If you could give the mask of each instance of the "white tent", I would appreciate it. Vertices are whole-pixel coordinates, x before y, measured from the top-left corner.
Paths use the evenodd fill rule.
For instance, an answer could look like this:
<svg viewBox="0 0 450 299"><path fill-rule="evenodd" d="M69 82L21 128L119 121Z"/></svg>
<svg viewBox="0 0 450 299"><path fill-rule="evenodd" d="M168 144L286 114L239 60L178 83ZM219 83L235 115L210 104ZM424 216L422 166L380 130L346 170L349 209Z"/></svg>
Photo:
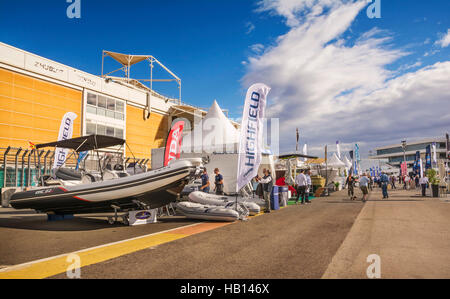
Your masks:
<svg viewBox="0 0 450 299"><path fill-rule="evenodd" d="M345 168L346 166L346 164L339 159L336 154L335 152L330 159L328 161L328 166L334 168Z"/></svg>
<svg viewBox="0 0 450 299"><path fill-rule="evenodd" d="M352 167L352 163L348 160L347 156L344 156L344 157L343 161L345 165L347 168L348 169L350 169Z"/></svg>
<svg viewBox="0 0 450 299"><path fill-rule="evenodd" d="M189 153L195 152L199 153L204 152L208 153L219 152L234 152L239 142L239 132L233 125L230 120L226 117L216 101L215 100L208 112L200 122L194 125L194 129L183 137L182 152Z"/></svg>

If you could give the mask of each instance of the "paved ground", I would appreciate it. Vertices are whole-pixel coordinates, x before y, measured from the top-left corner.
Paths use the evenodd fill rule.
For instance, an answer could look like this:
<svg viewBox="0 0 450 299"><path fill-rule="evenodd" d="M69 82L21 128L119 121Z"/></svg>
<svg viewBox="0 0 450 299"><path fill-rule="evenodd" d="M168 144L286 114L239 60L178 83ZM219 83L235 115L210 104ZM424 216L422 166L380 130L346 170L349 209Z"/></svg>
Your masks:
<svg viewBox="0 0 450 299"><path fill-rule="evenodd" d="M349 201L344 191L334 193L330 197L317 199L310 205L288 207L278 211L253 218L246 222L235 223L90 265L81 269L81 278L322 278L366 278L367 255L378 254L381 259L381 274L383 278L450 278L450 203L437 199L418 197L418 191L391 191L389 200L380 200L382 194L376 189L370 196L370 201L364 204L359 201ZM104 220L92 219L77 219L65 222L46 222L42 216L30 214L17 216L16 212L0 209L0 265L12 265L108 243L194 223L181 217L165 220L160 223L136 227L108 226ZM65 273L54 277L65 278Z"/></svg>
<svg viewBox="0 0 450 299"><path fill-rule="evenodd" d="M355 222L350 232L322 278L367 278L366 273L369 264L366 259L370 254L377 254L381 259L381 278L450 278L450 203L436 199L418 197L419 191L391 191L389 201L371 201L367 202ZM370 196L374 199L380 197L380 192L375 192Z"/></svg>
<svg viewBox="0 0 450 299"><path fill-rule="evenodd" d="M96 246L166 230L191 224L197 222L182 217L161 218L157 224L129 227L120 224L108 225L105 219L97 218L76 218L72 220L53 222L46 222L46 215L40 215L36 214L32 211L19 212L12 209L0 209L0 267L19 264L53 256L72 252Z"/></svg>

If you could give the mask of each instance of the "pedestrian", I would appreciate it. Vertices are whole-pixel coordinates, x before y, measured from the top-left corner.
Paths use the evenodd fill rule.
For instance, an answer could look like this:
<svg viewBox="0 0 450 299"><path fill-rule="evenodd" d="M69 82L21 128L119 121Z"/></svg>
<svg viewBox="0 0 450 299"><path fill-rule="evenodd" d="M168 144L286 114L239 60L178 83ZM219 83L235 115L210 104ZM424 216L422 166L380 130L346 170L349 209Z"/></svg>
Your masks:
<svg viewBox="0 0 450 299"><path fill-rule="evenodd" d="M354 200L355 198L354 194L354 190L355 180L351 173L350 173L347 178L345 184L345 186L348 186L348 195L350 198L350 200Z"/></svg>
<svg viewBox="0 0 450 299"><path fill-rule="evenodd" d="M368 177L369 179L369 185L370 191L373 191L373 186L374 182L372 176L369 175Z"/></svg>
<svg viewBox="0 0 450 299"><path fill-rule="evenodd" d="M306 174L305 176L304 171L305 170L301 169L299 174L297 175L295 179L295 183L297 187L297 194L296 203L297 205L301 196L301 204L304 204L305 200L307 184L308 184Z"/></svg>
<svg viewBox="0 0 450 299"><path fill-rule="evenodd" d="M419 189L420 181L419 175L416 175L415 178L415 186L416 190L418 187Z"/></svg>
<svg viewBox="0 0 450 299"><path fill-rule="evenodd" d="M396 181L396 179L394 175L392 175L391 178L391 187L392 189L396 189L395 183Z"/></svg>
<svg viewBox="0 0 450 299"><path fill-rule="evenodd" d="M405 190L408 190L410 187L410 179L409 175L406 175L404 178L404 186Z"/></svg>
<svg viewBox="0 0 450 299"><path fill-rule="evenodd" d="M370 181L365 172L359 180L359 185L361 190L363 194L362 202L366 202L368 194L368 185Z"/></svg>
<svg viewBox="0 0 450 299"><path fill-rule="evenodd" d="M202 173L201 178L202 184L200 188L200 191L207 193L211 192L210 191L210 186L209 177L207 171L207 169L205 168Z"/></svg>
<svg viewBox="0 0 450 299"><path fill-rule="evenodd" d="M389 181L389 179L387 175L383 172L382 173L380 177L381 189L382 189L383 199L388 198L389 198L387 190L388 185Z"/></svg>
<svg viewBox="0 0 450 299"><path fill-rule="evenodd" d="M422 191L422 196L425 197L426 195L426 189L429 181L427 176L426 175L425 173L421 179L420 177L419 184L421 185Z"/></svg>
<svg viewBox="0 0 450 299"><path fill-rule="evenodd" d="M215 168L214 172L216 176L215 177L215 189L216 195L224 195L224 181L223 177L220 173L220 170L217 168Z"/></svg>
<svg viewBox="0 0 450 299"><path fill-rule="evenodd" d="M307 181L307 186L305 192L305 202L308 204L312 202L309 199L309 195L310 191L312 188L312 183L310 175L311 173L309 169L307 170L306 170L305 174Z"/></svg>
<svg viewBox="0 0 450 299"><path fill-rule="evenodd" d="M266 207L264 212L266 213L270 213L271 211L270 198L271 200L271 194L273 186L273 179L269 170L267 169L263 169L264 176L262 178L258 177L259 182L263 185L263 197L265 201Z"/></svg>

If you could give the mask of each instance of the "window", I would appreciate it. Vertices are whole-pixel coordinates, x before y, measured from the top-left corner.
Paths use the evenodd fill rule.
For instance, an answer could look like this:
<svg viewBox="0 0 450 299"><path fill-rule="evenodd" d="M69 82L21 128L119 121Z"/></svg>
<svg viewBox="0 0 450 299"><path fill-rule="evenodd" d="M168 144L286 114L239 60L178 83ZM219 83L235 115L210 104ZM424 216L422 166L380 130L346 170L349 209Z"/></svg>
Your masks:
<svg viewBox="0 0 450 299"><path fill-rule="evenodd" d="M114 131L115 129L111 127L106 127L106 135L114 137L115 135Z"/></svg>
<svg viewBox="0 0 450 299"><path fill-rule="evenodd" d="M98 107L105 108L107 107L106 102L106 97L102 96L98 96Z"/></svg>
<svg viewBox="0 0 450 299"><path fill-rule="evenodd" d="M96 124L92 123L87 123L86 128L86 133L87 135L91 135L96 134Z"/></svg>
<svg viewBox="0 0 450 299"><path fill-rule="evenodd" d="M87 103L86 112L88 113L110 118L118 120L125 120L124 112L125 106L124 102L103 96L99 96L89 93L87 95Z"/></svg>
<svg viewBox="0 0 450 299"><path fill-rule="evenodd" d="M87 98L87 103L88 105L97 106L97 95L92 94L88 93Z"/></svg>
<svg viewBox="0 0 450 299"><path fill-rule="evenodd" d="M98 123L97 128L97 132L95 132L99 135L106 135L106 127L102 125L99 125Z"/></svg>
<svg viewBox="0 0 450 299"><path fill-rule="evenodd" d="M115 137L123 139L124 135L123 137L123 129L120 129L116 128L115 131Z"/></svg>
<svg viewBox="0 0 450 299"><path fill-rule="evenodd" d="M124 103L119 101L116 101L116 111L118 112L122 112L123 114L124 108Z"/></svg>

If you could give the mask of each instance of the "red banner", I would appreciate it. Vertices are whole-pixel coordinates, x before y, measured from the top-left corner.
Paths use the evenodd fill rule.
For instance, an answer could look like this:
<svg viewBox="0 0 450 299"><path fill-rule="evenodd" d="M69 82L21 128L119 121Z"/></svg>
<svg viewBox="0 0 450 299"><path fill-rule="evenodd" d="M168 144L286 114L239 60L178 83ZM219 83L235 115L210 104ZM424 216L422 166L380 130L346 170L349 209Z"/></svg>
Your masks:
<svg viewBox="0 0 450 299"><path fill-rule="evenodd" d="M184 121L178 121L178 122L174 124L168 136L165 150L164 165L164 167L168 165L170 161L175 160L180 158L181 152L182 135L184 126Z"/></svg>
<svg viewBox="0 0 450 299"><path fill-rule="evenodd" d="M401 172L402 176L406 176L407 174L407 164L408 163L404 162L401 164Z"/></svg>

